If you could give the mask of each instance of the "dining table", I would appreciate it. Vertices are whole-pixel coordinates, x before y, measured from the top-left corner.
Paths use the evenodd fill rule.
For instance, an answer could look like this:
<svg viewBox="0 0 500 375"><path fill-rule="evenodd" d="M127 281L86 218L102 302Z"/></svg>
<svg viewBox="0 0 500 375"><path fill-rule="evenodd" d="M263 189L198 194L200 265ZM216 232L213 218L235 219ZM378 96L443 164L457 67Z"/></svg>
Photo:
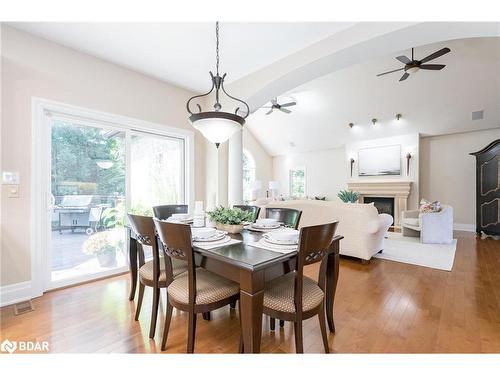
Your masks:
<svg viewBox="0 0 500 375"><path fill-rule="evenodd" d="M259 241L263 233L245 229L239 234L229 234L233 238L240 241L216 248L207 250L193 245L195 256L196 265L235 282L240 285L240 315L243 344L243 352L248 353L259 353L261 341L264 291L266 283L273 279L295 270L297 251L283 253L260 248L251 245ZM326 259L327 265L327 271L325 295L325 305L327 320L330 332L335 332L333 313L333 307L339 272L339 255L341 235L335 235ZM129 257L131 284L129 299L134 299L137 282L138 264L138 246L142 246L136 241L135 234L131 228L127 226L127 244Z"/></svg>

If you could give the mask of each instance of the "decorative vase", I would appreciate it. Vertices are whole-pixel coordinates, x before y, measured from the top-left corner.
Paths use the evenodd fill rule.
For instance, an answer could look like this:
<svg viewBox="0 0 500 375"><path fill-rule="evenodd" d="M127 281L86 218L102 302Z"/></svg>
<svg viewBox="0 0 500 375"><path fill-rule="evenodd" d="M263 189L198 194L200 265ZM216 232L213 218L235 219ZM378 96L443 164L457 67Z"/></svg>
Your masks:
<svg viewBox="0 0 500 375"><path fill-rule="evenodd" d="M97 254L97 258L100 266L103 267L110 267L115 265L116 261L116 249L113 248L112 250L108 250Z"/></svg>
<svg viewBox="0 0 500 375"><path fill-rule="evenodd" d="M242 232L244 226L242 225L244 224L238 224L236 225L230 224L216 223L216 228L219 230L225 231L232 234L237 234Z"/></svg>

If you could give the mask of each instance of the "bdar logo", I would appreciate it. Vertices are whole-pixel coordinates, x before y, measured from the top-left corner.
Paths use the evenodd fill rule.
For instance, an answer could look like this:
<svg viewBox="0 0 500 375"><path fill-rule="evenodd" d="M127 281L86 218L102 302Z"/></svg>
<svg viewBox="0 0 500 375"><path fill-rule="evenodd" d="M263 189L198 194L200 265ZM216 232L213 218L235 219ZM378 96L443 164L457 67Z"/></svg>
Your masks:
<svg viewBox="0 0 500 375"><path fill-rule="evenodd" d="M3 352L13 353L15 352L17 348L17 344L16 342L12 342L7 339L3 341L0 346L0 350Z"/></svg>

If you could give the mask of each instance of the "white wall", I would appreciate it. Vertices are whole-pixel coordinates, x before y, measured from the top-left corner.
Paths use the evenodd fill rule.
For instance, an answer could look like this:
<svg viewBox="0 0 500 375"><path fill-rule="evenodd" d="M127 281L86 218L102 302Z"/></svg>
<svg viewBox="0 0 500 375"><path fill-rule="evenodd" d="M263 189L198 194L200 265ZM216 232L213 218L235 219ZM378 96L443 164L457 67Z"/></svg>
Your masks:
<svg viewBox="0 0 500 375"><path fill-rule="evenodd" d="M0 285L14 284L30 280L31 274L30 256L31 218L30 186L31 162L31 98L35 96L69 104L191 130L185 110L185 103L192 93L188 91L59 45L30 35L7 26L1 25L2 49L2 123L1 156L3 169L21 172L20 198L7 198L7 191L2 188L1 207L1 225ZM205 184L204 152L205 144L203 137L196 131L195 138L195 198L203 201Z"/></svg>
<svg viewBox="0 0 500 375"><path fill-rule="evenodd" d="M306 171L306 195L311 196L326 196L328 200L338 200L337 193L341 190L346 188L347 178L345 167L345 147L327 150L278 156L273 158L273 163L274 179L280 182L280 193L286 196L289 195L289 170L296 168L305 167Z"/></svg>
<svg viewBox="0 0 500 375"><path fill-rule="evenodd" d="M478 151L496 139L500 139L500 128L495 129L457 134L421 138L420 145L421 149L420 168L420 196L429 200L439 200L454 207L454 220L457 228L474 230L476 219L475 195L476 191L475 158L468 153Z"/></svg>
<svg viewBox="0 0 500 375"><path fill-rule="evenodd" d="M371 182L382 181L411 181L412 183L410 194L408 201L408 208L413 209L418 207L419 197L419 134L410 134L408 135L396 136L392 137L380 138L367 141L354 142L346 144L346 157L344 167L346 171L346 175L350 176L350 165L349 161L352 157L355 161L353 171L353 176L348 178L348 182L358 182L367 181ZM390 146L391 145L401 145L401 176L366 176L358 177L358 151L364 148ZM406 153L410 153L412 156L410 163L410 175L407 177L406 162Z"/></svg>

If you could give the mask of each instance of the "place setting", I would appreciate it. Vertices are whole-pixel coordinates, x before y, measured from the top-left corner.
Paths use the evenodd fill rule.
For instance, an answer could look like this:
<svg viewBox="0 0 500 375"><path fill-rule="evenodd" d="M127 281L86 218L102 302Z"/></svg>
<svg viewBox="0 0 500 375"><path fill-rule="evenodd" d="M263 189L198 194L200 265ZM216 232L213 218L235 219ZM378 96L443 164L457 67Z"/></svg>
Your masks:
<svg viewBox="0 0 500 375"><path fill-rule="evenodd" d="M175 223L190 224L194 223L193 222L193 216L187 213L174 213L164 221Z"/></svg>
<svg viewBox="0 0 500 375"><path fill-rule="evenodd" d="M269 250L282 253L288 253L297 251L298 249L299 231L291 228L281 228L270 232L264 233L259 241L249 245L263 249Z"/></svg>
<svg viewBox="0 0 500 375"><path fill-rule="evenodd" d="M264 218L260 219L257 219L254 223L250 223L244 228L250 231L257 232L264 232L264 233L280 229L282 227L282 223L278 222L276 219L268 218Z"/></svg>
<svg viewBox="0 0 500 375"><path fill-rule="evenodd" d="M202 227L204 228L191 228L193 245L194 246L207 250L238 243L242 241L231 238L226 231L219 230L212 228Z"/></svg>

